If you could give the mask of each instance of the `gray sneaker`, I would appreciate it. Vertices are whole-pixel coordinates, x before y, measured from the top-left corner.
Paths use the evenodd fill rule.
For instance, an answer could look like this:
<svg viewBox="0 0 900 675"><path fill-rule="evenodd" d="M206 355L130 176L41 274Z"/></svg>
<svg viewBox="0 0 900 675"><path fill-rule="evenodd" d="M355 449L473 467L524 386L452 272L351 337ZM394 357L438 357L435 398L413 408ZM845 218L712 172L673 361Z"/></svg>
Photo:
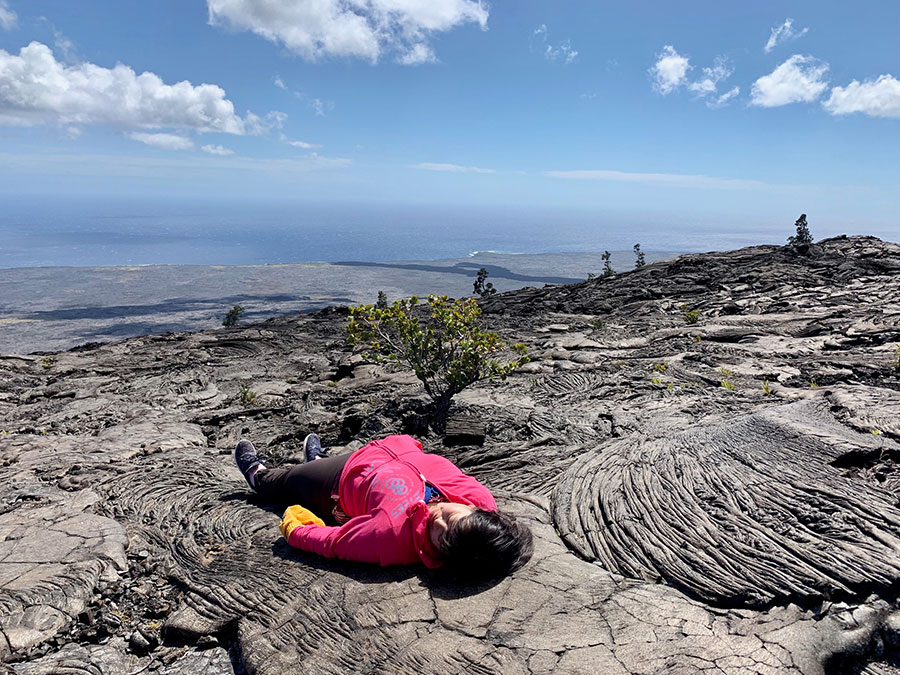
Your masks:
<svg viewBox="0 0 900 675"><path fill-rule="evenodd" d="M255 467L259 466L261 462L252 443L247 440L241 440L237 445L234 451L234 461L252 489L254 487L250 480L249 475L250 471Z"/></svg>
<svg viewBox="0 0 900 675"><path fill-rule="evenodd" d="M304 456L307 463L321 457L327 457L327 453L323 450L319 436L315 433L311 433L305 437L303 446L304 450Z"/></svg>

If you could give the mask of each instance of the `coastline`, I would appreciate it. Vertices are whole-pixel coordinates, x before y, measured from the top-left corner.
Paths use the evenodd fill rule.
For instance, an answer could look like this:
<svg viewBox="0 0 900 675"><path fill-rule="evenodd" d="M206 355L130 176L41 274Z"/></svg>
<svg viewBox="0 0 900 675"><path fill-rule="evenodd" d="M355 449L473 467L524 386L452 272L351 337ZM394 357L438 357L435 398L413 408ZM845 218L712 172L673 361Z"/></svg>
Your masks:
<svg viewBox="0 0 900 675"><path fill-rule="evenodd" d="M219 327L226 312L237 303L246 308L241 321L252 322L287 314L314 311L330 306L375 302L380 289L391 299L433 293L459 297L472 296L472 284L479 268L485 267L498 293L529 286L572 283L584 280L589 273L599 274L603 264L600 253L505 254L478 252L465 258L387 262L282 263L265 265L131 265L119 267L27 267L0 269L0 354L62 351L89 342L109 342L142 335L201 330ZM612 252L612 266L620 272L633 268L634 258L632 251ZM670 251L646 251L647 262L674 257L681 253Z"/></svg>

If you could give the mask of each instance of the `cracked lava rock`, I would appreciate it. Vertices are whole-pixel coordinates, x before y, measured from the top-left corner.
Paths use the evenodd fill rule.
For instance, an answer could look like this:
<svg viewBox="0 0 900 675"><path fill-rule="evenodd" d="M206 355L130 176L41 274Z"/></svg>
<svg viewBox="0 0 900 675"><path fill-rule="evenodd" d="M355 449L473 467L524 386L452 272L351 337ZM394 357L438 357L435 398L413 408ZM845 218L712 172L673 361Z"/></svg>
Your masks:
<svg viewBox="0 0 900 675"><path fill-rule="evenodd" d="M55 673L611 673L898 673L900 661L900 471L900 247L869 237L839 237L806 247L759 246L731 252L688 255L608 278L501 294L481 301L486 326L509 341L527 343L532 360L504 381L481 381L455 398L445 436L434 435L422 423L425 398L411 373L365 361L343 341L347 311L337 308L228 329L137 338L54 354L0 355L0 672L32 675ZM535 557L521 571L497 583L465 588L423 568L388 568L322 559L288 548L277 529L280 511L254 497L233 465L230 452L239 438L250 437L272 465L296 460L310 430L343 453L390 433L411 433L490 487L503 508L529 524L535 536Z"/></svg>

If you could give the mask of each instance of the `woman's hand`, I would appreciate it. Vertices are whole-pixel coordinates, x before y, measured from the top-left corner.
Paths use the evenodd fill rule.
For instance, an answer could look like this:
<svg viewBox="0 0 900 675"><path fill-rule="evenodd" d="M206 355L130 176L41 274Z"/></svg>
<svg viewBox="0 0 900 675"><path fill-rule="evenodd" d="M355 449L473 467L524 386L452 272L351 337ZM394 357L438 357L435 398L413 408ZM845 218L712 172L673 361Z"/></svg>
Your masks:
<svg viewBox="0 0 900 675"><path fill-rule="evenodd" d="M297 527L305 525L310 525L325 526L324 521L309 510L299 505L289 506L285 512L279 528L286 541L293 530Z"/></svg>

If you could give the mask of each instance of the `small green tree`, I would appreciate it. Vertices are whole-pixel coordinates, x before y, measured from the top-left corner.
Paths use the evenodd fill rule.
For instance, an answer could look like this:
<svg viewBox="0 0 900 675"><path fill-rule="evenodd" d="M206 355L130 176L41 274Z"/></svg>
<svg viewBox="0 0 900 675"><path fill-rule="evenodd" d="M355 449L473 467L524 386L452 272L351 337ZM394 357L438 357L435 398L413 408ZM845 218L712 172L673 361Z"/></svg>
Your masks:
<svg viewBox="0 0 900 675"><path fill-rule="evenodd" d="M388 306L388 301L386 293L382 290L379 290L378 293L377 301L375 306L379 309L386 309Z"/></svg>
<svg viewBox="0 0 900 675"><path fill-rule="evenodd" d="M636 258L634 268L638 269L642 267L646 264L644 252L641 251L639 243L636 243L633 248Z"/></svg>
<svg viewBox="0 0 900 675"><path fill-rule="evenodd" d="M240 305L235 305L227 312L222 324L223 326L232 327L238 324L241 316L246 309Z"/></svg>
<svg viewBox="0 0 900 675"><path fill-rule="evenodd" d="M473 284L473 293L483 298L487 298L496 293L496 290L491 282L486 282L489 272L483 267L478 270L475 282Z"/></svg>
<svg viewBox="0 0 900 675"><path fill-rule="evenodd" d="M603 267L602 276L606 277L610 277L615 275L615 271L611 265L611 253L607 250L600 256L603 261Z"/></svg>
<svg viewBox="0 0 900 675"><path fill-rule="evenodd" d="M809 230L807 220L807 216L804 212L795 222L796 234L789 237L788 240L788 244L793 245L809 244L813 243L813 239Z"/></svg>
<svg viewBox="0 0 900 675"><path fill-rule="evenodd" d="M680 308L683 312L683 318L686 324L697 324L700 318L700 314L699 310L693 310L689 308L686 304L681 304Z"/></svg>
<svg viewBox="0 0 900 675"><path fill-rule="evenodd" d="M415 315L419 300L416 296L395 301L385 310L367 304L350 308L351 317L347 327L349 344L365 346L364 355L379 362L392 361L404 364L414 371L433 403L432 426L439 431L443 428L452 397L469 385L481 379L497 377L505 378L515 368L528 361L527 348L521 343L510 346L517 357L503 363L490 357L506 347L497 334L483 330L477 323L481 312L475 299L450 300L445 296L429 295L427 299L431 314L419 318Z"/></svg>

